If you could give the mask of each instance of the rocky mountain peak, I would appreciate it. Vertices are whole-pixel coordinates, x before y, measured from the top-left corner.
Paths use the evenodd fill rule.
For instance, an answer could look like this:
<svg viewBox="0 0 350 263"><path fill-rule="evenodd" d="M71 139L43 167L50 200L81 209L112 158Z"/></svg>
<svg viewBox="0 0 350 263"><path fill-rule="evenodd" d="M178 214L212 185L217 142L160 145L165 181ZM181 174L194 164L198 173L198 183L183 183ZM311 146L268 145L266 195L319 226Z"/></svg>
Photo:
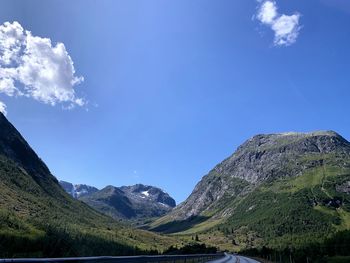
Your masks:
<svg viewBox="0 0 350 263"><path fill-rule="evenodd" d="M210 209L220 203L222 198L227 198L248 192L267 181L272 181L279 178L294 177L302 174L305 170L320 167L324 164L325 159L330 160L336 165L342 165L342 159L350 157L350 143L334 131L316 131L308 133L292 132L269 134L263 134L257 135L249 139L245 142L229 157L215 167L198 183L192 193L187 200L173 210L169 216L175 219L185 219L201 213L206 210Z"/></svg>
<svg viewBox="0 0 350 263"><path fill-rule="evenodd" d="M60 181L61 186L70 194L74 197L88 204L92 207L106 214L119 219L146 219L152 217L163 215L168 212L174 207L176 206L175 200L164 191L159 188L152 186L140 184L129 186L116 187L111 185L109 185L100 190L94 187L82 184L76 185L66 182Z"/></svg>
<svg viewBox="0 0 350 263"><path fill-rule="evenodd" d="M304 167L297 165L301 162L296 161L306 155L318 155L327 154L350 155L350 143L334 131L318 131L308 133L292 132L271 134L261 135L257 135L248 140L239 147L235 153L214 168L215 171L221 174L246 180L251 183L258 183L271 177L292 176L297 175ZM287 162L295 168L288 171L279 169L284 166Z"/></svg>
<svg viewBox="0 0 350 263"><path fill-rule="evenodd" d="M167 206L172 207L171 208L176 206L176 203L174 199L170 197L168 193L159 188L152 186L145 185L141 184L135 184L137 185L129 186L122 186L120 189L124 192L131 198L135 198L148 199L154 201L152 202L157 202Z"/></svg>
<svg viewBox="0 0 350 263"><path fill-rule="evenodd" d="M240 146L237 150L237 152L244 151L263 151L272 150L278 148L282 148L288 146L292 147L296 147L304 145L305 151L312 151L315 149L309 146L321 146L317 148L320 151L324 150L325 152L330 151L340 146L343 147L343 146L348 147L349 143L342 137L337 133L333 131L317 131L313 132L306 133L298 132L290 132L270 134L260 134L253 137L248 140Z"/></svg>

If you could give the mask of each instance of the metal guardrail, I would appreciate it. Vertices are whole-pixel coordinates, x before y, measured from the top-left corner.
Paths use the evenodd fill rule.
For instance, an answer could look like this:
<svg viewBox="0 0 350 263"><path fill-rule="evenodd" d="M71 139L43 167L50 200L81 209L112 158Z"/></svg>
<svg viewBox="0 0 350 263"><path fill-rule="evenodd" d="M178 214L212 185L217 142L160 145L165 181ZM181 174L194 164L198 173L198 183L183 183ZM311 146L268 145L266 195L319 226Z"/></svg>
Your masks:
<svg viewBox="0 0 350 263"><path fill-rule="evenodd" d="M90 257L68 258L28 258L6 259L0 259L0 263L7 263L11 262L18 263L34 263L38 262L63 263L110 263L204 263L212 260L219 259L225 257L225 254L197 254L195 255L168 255L146 256L136 256L106 257Z"/></svg>

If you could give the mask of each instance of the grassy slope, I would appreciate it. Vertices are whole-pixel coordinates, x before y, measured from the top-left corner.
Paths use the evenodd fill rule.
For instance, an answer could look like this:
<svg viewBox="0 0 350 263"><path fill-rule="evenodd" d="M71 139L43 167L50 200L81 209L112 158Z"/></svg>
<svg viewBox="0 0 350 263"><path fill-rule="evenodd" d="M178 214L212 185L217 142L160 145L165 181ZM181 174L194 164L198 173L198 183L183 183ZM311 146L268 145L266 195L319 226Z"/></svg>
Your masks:
<svg viewBox="0 0 350 263"><path fill-rule="evenodd" d="M177 242L175 239L140 230L135 230L125 226L93 210L83 203L73 199L60 188L58 184L52 184L50 189L43 188L22 168L7 158L0 156L0 256L56 256L114 254L124 254L141 253L136 247L142 250L162 250ZM55 196L50 195L54 192Z"/></svg>

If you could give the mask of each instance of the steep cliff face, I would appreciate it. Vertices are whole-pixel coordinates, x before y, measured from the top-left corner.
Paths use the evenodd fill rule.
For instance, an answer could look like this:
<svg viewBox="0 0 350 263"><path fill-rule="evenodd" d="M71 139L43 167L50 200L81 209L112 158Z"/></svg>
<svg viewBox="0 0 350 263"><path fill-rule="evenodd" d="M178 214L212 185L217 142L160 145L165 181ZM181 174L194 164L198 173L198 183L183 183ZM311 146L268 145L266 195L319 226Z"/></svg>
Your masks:
<svg viewBox="0 0 350 263"><path fill-rule="evenodd" d="M225 204L236 198L247 194L251 192L263 183L275 181L280 178L296 177L313 168L323 166L325 159L331 158L335 166L340 166L344 165L344 159L350 158L350 143L338 134L332 131L319 131L308 133L297 133L293 132L285 133L261 135L255 136L248 140L239 147L234 154L229 157L219 164L205 176L202 179L196 186L192 193L187 200L174 209L168 216L167 220L185 220L194 216L203 215L207 215L212 216L212 210L216 212L214 216L227 216L232 213L231 209Z"/></svg>

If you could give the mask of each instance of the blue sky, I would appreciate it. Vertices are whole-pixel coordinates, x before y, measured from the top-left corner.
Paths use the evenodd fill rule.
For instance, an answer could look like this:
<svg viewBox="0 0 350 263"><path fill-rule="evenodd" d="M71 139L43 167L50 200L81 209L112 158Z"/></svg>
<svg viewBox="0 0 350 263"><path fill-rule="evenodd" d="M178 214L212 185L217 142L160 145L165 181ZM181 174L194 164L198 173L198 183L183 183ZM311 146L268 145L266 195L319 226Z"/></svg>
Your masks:
<svg viewBox="0 0 350 263"><path fill-rule="evenodd" d="M76 78L83 77L66 100L56 97L34 96L26 78L14 76L16 88L22 88L22 95L0 93L0 100L7 105L7 116L47 164L57 178L77 183L86 183L100 188L107 185L126 185L141 183L159 186L167 191L179 202L186 198L203 175L228 156L244 141L255 134L289 131L335 130L350 140L350 73L350 5L347 0L278 0L273 3L279 12L268 21L259 16L260 7L267 1L258 2L254 0L218 1L198 0L102 1L12 1L1 1L0 24L16 21L34 36L51 39L52 46L62 42L74 65ZM294 29L297 33L287 45L278 45L276 38L278 22L283 15L289 17L294 15L298 22ZM75 103L81 97L84 103ZM62 61L70 61L64 55Z"/></svg>

